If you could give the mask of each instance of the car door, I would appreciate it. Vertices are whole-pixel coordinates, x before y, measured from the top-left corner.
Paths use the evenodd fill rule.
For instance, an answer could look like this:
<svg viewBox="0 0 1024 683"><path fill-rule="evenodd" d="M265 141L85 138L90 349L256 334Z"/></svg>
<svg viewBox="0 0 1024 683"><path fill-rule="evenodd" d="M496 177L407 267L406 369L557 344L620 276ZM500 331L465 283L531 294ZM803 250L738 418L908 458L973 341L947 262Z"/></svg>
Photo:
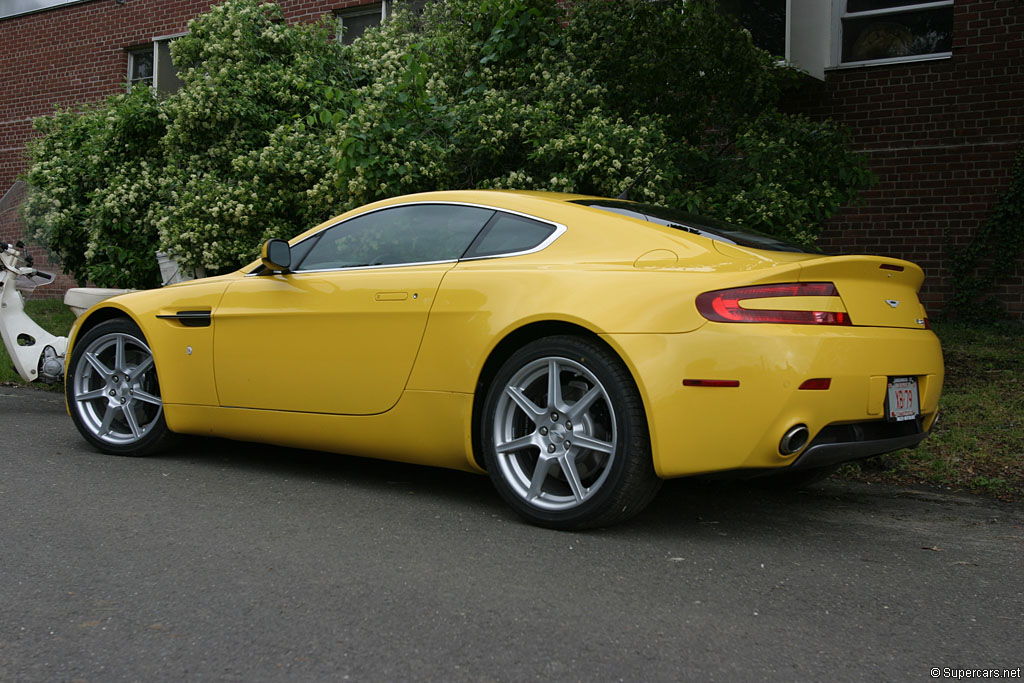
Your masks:
<svg viewBox="0 0 1024 683"><path fill-rule="evenodd" d="M456 262L495 211L479 207L433 203L400 205L366 213L329 227L292 247L295 262L290 273L252 274L230 285L215 312L214 364L219 399L221 406L337 414L374 414L387 411L398 402L415 361L428 316L443 276Z"/></svg>

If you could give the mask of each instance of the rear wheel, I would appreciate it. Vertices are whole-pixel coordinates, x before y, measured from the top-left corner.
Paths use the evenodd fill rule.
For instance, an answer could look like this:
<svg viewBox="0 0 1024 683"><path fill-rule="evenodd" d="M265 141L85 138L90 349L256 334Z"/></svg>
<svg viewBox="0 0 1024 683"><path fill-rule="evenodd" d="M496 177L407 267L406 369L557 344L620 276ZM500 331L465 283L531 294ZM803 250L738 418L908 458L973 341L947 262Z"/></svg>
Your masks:
<svg viewBox="0 0 1024 683"><path fill-rule="evenodd" d="M553 528L566 529L602 526L621 521L639 513L652 499L661 483L654 472L643 405L629 372L611 351L593 341L578 337L560 336L533 341L512 355L502 366L488 388L479 431L488 473L501 496L520 514L533 523Z"/></svg>
<svg viewBox="0 0 1024 683"><path fill-rule="evenodd" d="M145 455L155 450L168 432L163 416L161 395L152 353L138 327L129 319L116 319L101 323L84 334L75 344L66 375L65 392L72 419L80 432L93 446L106 453L122 455Z"/></svg>

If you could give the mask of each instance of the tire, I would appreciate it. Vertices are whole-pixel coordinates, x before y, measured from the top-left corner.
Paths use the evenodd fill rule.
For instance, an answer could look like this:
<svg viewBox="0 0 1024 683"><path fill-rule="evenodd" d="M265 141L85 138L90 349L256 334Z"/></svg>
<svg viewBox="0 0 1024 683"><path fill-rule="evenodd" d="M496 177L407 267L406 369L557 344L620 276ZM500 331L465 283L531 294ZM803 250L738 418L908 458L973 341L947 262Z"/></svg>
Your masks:
<svg viewBox="0 0 1024 683"><path fill-rule="evenodd" d="M613 352L598 343L581 337L555 336L531 342L507 358L487 389L479 431L486 469L497 491L512 508L531 523L554 529L575 529L599 527L617 523L636 515L652 500L661 483L654 471L645 414L639 393L626 367Z"/></svg>
<svg viewBox="0 0 1024 683"><path fill-rule="evenodd" d="M108 454L135 456L147 455L158 449L168 432L163 414L160 390L152 353L140 329L131 320L120 318L101 323L84 334L76 343L66 372L65 393L71 416L78 430L92 446Z"/></svg>

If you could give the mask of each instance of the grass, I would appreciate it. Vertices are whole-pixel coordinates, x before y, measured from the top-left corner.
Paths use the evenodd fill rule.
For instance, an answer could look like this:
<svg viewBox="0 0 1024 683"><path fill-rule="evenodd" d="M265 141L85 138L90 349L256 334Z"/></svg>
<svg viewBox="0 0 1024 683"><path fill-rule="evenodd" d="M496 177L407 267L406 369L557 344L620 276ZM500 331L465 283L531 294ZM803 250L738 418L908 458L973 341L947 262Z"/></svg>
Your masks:
<svg viewBox="0 0 1024 683"><path fill-rule="evenodd" d="M942 343L946 366L946 375L938 420L929 437L914 450L905 450L846 466L840 471L842 476L865 481L878 481L897 484L922 484L986 495L1004 500L1024 501L1024 326L1011 324L981 325L946 323L934 325Z"/></svg>
<svg viewBox="0 0 1024 683"><path fill-rule="evenodd" d="M1007 324L987 325L936 323L935 330L942 342L946 365L946 377L938 421L931 434L916 450L905 450L845 466L839 475L858 480L902 484L920 484L976 493L1005 500L1024 501L1024 326ZM27 313L47 330L59 335L67 334L75 316L58 300L33 300L26 303ZM14 371L6 352L0 344L0 383L24 383ZM59 386L36 383L38 387L60 390Z"/></svg>
<svg viewBox="0 0 1024 683"><path fill-rule="evenodd" d="M31 300L26 302L26 312L34 321L46 330L58 336L67 335L75 318L74 313L57 298L47 300ZM14 369L13 364L4 346L0 343L0 384L9 383L25 384ZM63 390L59 385L47 385L37 381L33 386L58 391Z"/></svg>

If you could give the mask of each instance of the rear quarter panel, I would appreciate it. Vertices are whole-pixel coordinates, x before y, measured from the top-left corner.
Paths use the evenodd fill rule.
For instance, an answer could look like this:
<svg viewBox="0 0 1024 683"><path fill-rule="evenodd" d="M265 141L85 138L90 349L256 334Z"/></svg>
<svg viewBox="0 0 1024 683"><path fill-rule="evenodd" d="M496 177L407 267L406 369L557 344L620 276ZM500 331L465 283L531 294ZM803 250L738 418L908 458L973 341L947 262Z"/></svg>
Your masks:
<svg viewBox="0 0 1024 683"><path fill-rule="evenodd" d="M493 349L513 331L535 322L556 321L575 324L597 334L685 333L699 328L707 322L692 305L697 293L760 281L798 281L802 260L815 257L786 255L781 263L765 255L753 258L748 252L722 253L709 241L594 210L577 207L574 226L545 250L530 255L463 261L445 275L429 320L409 388L416 389L474 392L481 368ZM581 226L580 212L587 223Z"/></svg>

